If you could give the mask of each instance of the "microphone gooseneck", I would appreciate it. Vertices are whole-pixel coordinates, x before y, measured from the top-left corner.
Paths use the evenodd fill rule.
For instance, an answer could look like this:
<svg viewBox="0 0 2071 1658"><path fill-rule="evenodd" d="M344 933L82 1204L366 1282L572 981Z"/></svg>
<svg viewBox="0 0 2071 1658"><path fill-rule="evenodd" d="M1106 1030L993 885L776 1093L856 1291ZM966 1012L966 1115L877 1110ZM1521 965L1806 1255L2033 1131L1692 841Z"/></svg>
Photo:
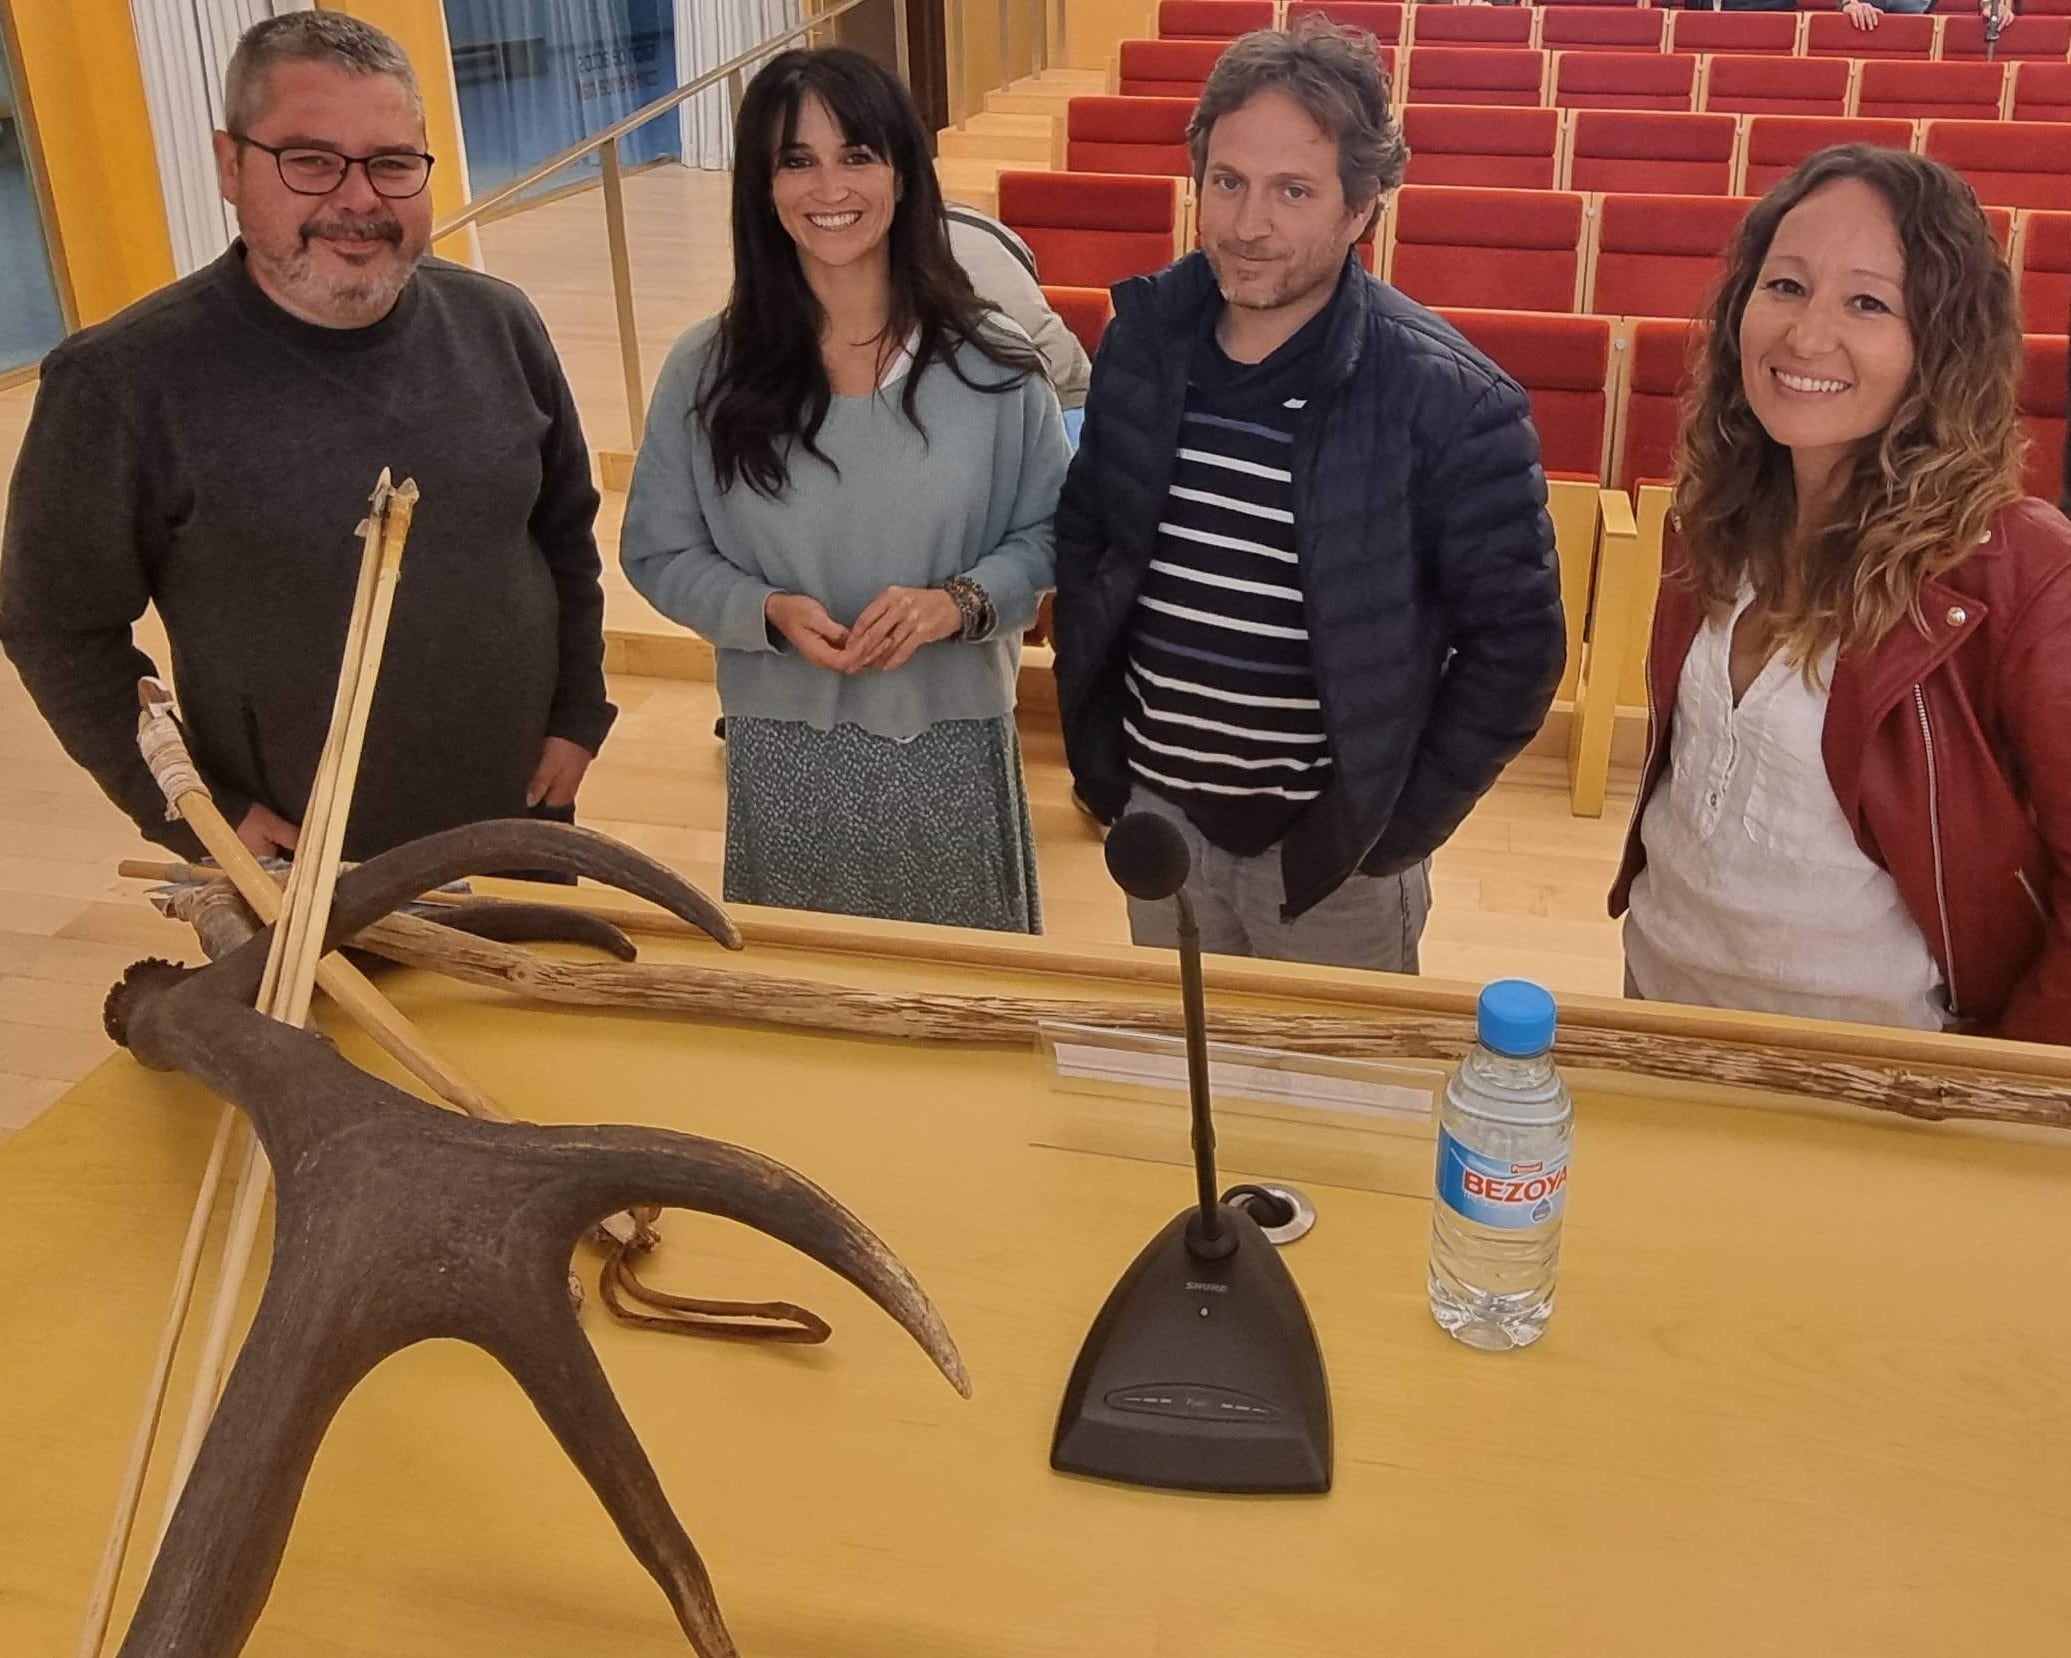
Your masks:
<svg viewBox="0 0 2071 1658"><path fill-rule="evenodd" d="M1222 1220L1217 1195L1215 1139L1209 1090L1200 943L1195 913L1184 889L1193 862L1186 840L1175 825L1161 816L1137 811L1119 818L1109 832L1104 855L1111 875L1124 891L1140 901L1155 902L1170 898L1176 902L1178 947L1191 1113L1191 1138L1200 1211L1187 1228L1187 1248L1202 1259L1220 1259L1236 1247L1236 1235Z"/></svg>

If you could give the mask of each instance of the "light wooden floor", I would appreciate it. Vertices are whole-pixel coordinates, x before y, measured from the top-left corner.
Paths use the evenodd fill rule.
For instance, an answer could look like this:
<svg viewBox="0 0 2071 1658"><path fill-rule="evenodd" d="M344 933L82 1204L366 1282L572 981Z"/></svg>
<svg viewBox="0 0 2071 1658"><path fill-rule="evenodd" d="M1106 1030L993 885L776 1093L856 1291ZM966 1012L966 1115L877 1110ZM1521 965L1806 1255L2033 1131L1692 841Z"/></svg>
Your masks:
<svg viewBox="0 0 2071 1658"><path fill-rule="evenodd" d="M0 988L0 1133L28 1119L108 1053L98 1014L104 991L138 955L192 955L186 932L150 912L141 885L116 878L115 863L147 846L55 744L9 667L0 670ZM1572 819L1558 762L1525 758L1480 806L1435 863L1435 905L1423 953L1426 973L1470 979L1525 973L1566 991L1616 992L1620 974L1616 927L1602 913L1632 790L1621 780L1603 821ZM717 703L710 683L619 676L612 682L622 719L583 791L584 820L664 859L716 892L724 824L723 750L710 734ZM589 193L487 227L483 239L489 268L523 285L539 305L567 366L594 446L624 446L628 437L597 196ZM661 168L627 181L639 322L649 385L674 337L722 302L728 281L724 178ZM1121 902L1104 875L1097 838L1071 805L1058 736L1044 715L1023 719L1048 926L1058 936L1113 941L1127 936ZM608 495L599 537L605 542L610 626L661 635L669 631L617 577L614 554L621 498ZM32 392L0 392L0 491L12 466Z"/></svg>

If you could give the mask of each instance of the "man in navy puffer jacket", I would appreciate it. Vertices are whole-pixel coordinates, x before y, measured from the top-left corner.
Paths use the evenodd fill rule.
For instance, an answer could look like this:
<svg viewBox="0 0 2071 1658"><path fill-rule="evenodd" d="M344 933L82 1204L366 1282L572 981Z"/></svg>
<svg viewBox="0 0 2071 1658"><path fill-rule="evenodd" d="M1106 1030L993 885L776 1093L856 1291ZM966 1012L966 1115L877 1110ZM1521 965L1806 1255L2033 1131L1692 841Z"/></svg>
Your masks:
<svg viewBox="0 0 2071 1658"><path fill-rule="evenodd" d="M1116 315L1097 356L1082 441L1057 512L1056 670L1068 757L1080 799L1104 822L1128 810L1158 811L1182 826L1196 858L1189 887L1207 950L1411 971L1429 902L1428 859L1540 726L1564 666L1564 631L1544 479L1524 393L1445 323L1364 272L1352 253L1408 159L1370 38L1315 21L1238 40L1216 66L1190 126L1204 251L1114 289ZM1131 903L1132 936L1141 944L1173 941L1172 906Z"/></svg>

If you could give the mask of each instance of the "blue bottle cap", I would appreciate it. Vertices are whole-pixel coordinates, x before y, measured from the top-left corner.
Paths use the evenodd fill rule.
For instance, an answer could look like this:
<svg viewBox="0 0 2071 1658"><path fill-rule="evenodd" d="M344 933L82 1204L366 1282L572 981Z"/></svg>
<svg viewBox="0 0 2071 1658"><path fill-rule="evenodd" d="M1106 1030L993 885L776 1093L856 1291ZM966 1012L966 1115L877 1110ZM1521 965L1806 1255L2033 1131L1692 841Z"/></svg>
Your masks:
<svg viewBox="0 0 2071 1658"><path fill-rule="evenodd" d="M1553 995L1537 983L1519 978L1492 982L1481 991L1477 1006L1477 1035L1481 1044L1493 1052L1511 1057L1532 1057L1550 1050L1555 1035L1557 1012Z"/></svg>

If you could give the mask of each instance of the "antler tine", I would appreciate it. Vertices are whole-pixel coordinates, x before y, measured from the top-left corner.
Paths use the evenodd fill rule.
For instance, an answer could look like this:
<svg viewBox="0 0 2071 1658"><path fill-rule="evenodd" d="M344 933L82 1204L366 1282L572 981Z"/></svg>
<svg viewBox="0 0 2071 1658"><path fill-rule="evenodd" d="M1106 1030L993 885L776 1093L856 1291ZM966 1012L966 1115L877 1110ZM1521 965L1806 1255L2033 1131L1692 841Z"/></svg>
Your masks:
<svg viewBox="0 0 2071 1658"><path fill-rule="evenodd" d="M393 849L357 866L338 881L326 944L328 950L420 895L459 879L508 869L539 868L573 876L586 876L652 902L696 926L729 949L741 949L741 939L732 922L713 900L665 865L613 839L584 828L531 819L503 819L461 826Z"/></svg>
<svg viewBox="0 0 2071 1658"><path fill-rule="evenodd" d="M720 906L672 870L626 845L590 830L538 820L508 819L461 826L388 851L340 875L323 948L327 953L422 894L485 871L532 868L589 877L655 903L701 929L729 950L743 947L739 932ZM222 993L240 1001L252 1001L258 989L273 932L269 926L238 951L201 970Z"/></svg>
<svg viewBox="0 0 2071 1658"><path fill-rule="evenodd" d="M963 1397L971 1396L970 1378L946 1325L920 1285L881 1239L835 1198L789 1167L743 1147L661 1129L602 1126L547 1131L546 1159L565 1163L560 1187L579 1208L576 1225L590 1226L607 1214L643 1205L693 1210L740 1222L787 1244L847 1279L904 1328Z"/></svg>
<svg viewBox="0 0 2071 1658"><path fill-rule="evenodd" d="M626 963L637 959L637 948L621 928L589 911L562 905L489 899L443 907L426 919L451 930L494 942L513 943L562 942L592 947Z"/></svg>

